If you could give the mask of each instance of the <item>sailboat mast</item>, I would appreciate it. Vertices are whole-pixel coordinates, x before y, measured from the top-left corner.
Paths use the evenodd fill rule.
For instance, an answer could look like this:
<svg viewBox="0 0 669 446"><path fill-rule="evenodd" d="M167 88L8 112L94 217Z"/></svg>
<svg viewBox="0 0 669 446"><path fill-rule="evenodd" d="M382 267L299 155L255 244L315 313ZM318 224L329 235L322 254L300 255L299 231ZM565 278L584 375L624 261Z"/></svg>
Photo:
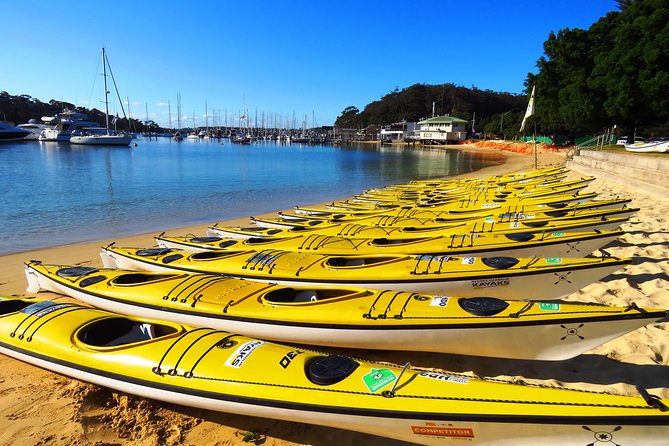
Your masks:
<svg viewBox="0 0 669 446"><path fill-rule="evenodd" d="M103 71L104 85L105 107L105 119L106 117L105 126L109 136L109 124L108 97L108 93L109 93L107 84L106 65L105 49L103 46L102 51Z"/></svg>

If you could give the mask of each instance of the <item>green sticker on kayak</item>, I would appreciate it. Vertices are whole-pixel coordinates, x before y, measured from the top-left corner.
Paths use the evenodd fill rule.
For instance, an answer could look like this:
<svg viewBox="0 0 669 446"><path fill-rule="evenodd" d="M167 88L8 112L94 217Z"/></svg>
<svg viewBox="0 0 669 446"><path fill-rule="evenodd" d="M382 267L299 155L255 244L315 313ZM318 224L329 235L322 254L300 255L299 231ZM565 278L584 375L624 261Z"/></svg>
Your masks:
<svg viewBox="0 0 669 446"><path fill-rule="evenodd" d="M563 232L554 232L551 234L555 237L560 237L565 236L565 233Z"/></svg>
<svg viewBox="0 0 669 446"><path fill-rule="evenodd" d="M363 376L363 381L368 389L373 393L377 393L376 392L389 384L393 383L397 378L395 374L391 370L387 369L372 369L369 373Z"/></svg>
<svg viewBox="0 0 669 446"><path fill-rule="evenodd" d="M560 304L556 303L545 303L543 302L539 304L539 309L543 311L559 311L560 309Z"/></svg>
<svg viewBox="0 0 669 446"><path fill-rule="evenodd" d="M546 258L545 261L550 264L557 263L562 263L562 259L560 258Z"/></svg>

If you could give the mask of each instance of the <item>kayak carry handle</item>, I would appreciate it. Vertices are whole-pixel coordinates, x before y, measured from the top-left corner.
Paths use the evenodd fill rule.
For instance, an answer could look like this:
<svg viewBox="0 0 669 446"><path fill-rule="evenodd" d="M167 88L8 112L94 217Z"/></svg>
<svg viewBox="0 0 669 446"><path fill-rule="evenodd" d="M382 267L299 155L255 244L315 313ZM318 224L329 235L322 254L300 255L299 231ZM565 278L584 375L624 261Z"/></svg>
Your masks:
<svg viewBox="0 0 669 446"><path fill-rule="evenodd" d="M663 412L669 411L669 407L666 406L659 397L649 394L645 388L640 385L636 385L636 388L640 395L645 401L648 405L657 409Z"/></svg>

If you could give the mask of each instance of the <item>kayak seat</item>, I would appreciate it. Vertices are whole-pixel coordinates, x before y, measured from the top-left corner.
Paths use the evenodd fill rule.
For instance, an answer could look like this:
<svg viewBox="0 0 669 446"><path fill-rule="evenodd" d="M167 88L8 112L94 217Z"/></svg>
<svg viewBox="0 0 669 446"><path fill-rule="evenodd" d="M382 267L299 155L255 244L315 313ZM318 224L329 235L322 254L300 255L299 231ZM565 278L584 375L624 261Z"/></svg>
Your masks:
<svg viewBox="0 0 669 446"><path fill-rule="evenodd" d="M20 300L2 300L0 303L0 315L4 315L16 312L21 310L35 303L33 302L27 302Z"/></svg>
<svg viewBox="0 0 669 446"><path fill-rule="evenodd" d="M221 248L225 248L236 245L239 242L236 240L227 240L218 244L218 247Z"/></svg>
<svg viewBox="0 0 669 446"><path fill-rule="evenodd" d="M97 268L80 266L75 267L71 267L63 268L59 269L56 273L57 276L66 278L69 277L78 277L89 274L99 271Z"/></svg>
<svg viewBox="0 0 669 446"><path fill-rule="evenodd" d="M359 364L352 359L344 356L333 355L323 356L312 359L308 364L306 370L306 374L308 379L315 384L320 385L331 385L339 382L349 376L352 372L356 370Z"/></svg>
<svg viewBox="0 0 669 446"><path fill-rule="evenodd" d="M136 321L121 317L114 317L96 321L88 325L78 332L78 336L79 340L86 344L97 347L108 347L125 345L145 341L170 334L175 333L178 329L165 325L144 323L140 321Z"/></svg>
<svg viewBox="0 0 669 446"><path fill-rule="evenodd" d="M505 310L509 305L509 303L500 299L489 297L476 297L472 298L460 298L458 302L461 308L471 314L478 316L493 316Z"/></svg>
<svg viewBox="0 0 669 446"><path fill-rule="evenodd" d="M161 255L166 254L172 251L170 248L150 248L146 249L141 249L136 251L136 255L141 256L157 256Z"/></svg>
<svg viewBox="0 0 669 446"><path fill-rule="evenodd" d="M554 203L550 204L547 204L547 206L555 209L561 209L567 206L567 204L565 203Z"/></svg>
<svg viewBox="0 0 669 446"><path fill-rule="evenodd" d="M495 269L507 269L512 267L519 263L519 261L517 258L500 256L501 257L492 257L482 258L482 261L485 265Z"/></svg>
<svg viewBox="0 0 669 446"><path fill-rule="evenodd" d="M504 234L506 235L504 236L510 240L518 242L526 242L535 238L535 234L527 233L520 233L516 234Z"/></svg>

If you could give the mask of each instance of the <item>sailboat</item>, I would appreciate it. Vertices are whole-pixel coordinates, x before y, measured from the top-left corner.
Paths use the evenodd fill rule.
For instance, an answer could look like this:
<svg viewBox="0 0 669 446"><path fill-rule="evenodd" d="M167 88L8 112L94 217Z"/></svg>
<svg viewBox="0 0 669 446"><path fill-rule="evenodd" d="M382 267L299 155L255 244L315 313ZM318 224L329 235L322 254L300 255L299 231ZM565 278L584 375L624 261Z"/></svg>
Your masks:
<svg viewBox="0 0 669 446"><path fill-rule="evenodd" d="M128 146L131 143L132 135L124 133L119 133L109 129L109 108L107 78L107 65L108 63L105 52L105 48L103 46L102 53L104 87L105 109L105 129L94 129L90 128L86 129L79 135L72 135L69 142L73 144L100 145ZM119 117L114 117L112 124L115 124ZM116 85L114 80L114 85Z"/></svg>
<svg viewBox="0 0 669 446"><path fill-rule="evenodd" d="M177 93L177 127L178 127L176 132L174 133L173 137L175 141L181 141L183 140L183 136L181 133L181 98L180 93Z"/></svg>

